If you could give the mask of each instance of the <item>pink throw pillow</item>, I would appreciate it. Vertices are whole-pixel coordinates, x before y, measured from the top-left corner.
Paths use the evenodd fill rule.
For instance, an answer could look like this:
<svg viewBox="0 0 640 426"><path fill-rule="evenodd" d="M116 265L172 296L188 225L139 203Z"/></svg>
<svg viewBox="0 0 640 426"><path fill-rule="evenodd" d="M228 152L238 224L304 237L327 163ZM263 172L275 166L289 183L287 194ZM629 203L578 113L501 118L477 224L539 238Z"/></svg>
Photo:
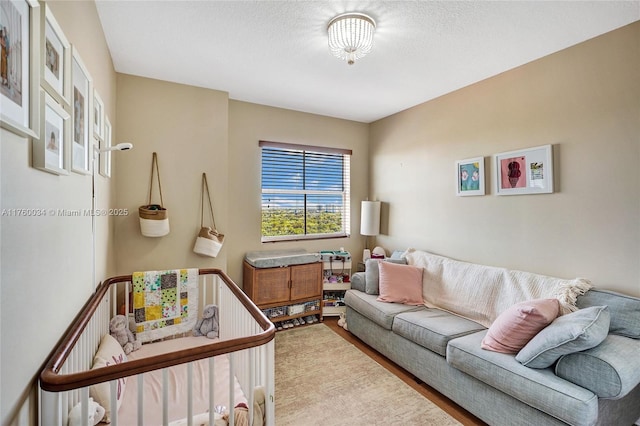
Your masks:
<svg viewBox="0 0 640 426"><path fill-rule="evenodd" d="M423 305L422 288L422 280L423 268L414 266L381 261L379 264L379 296L377 301L402 303L409 305Z"/></svg>
<svg viewBox="0 0 640 426"><path fill-rule="evenodd" d="M502 353L516 354L540 331L548 325L559 315L560 307L558 299L552 298L550 299L538 299L517 303L500 314L492 324L482 341L481 346L484 349Z"/></svg>

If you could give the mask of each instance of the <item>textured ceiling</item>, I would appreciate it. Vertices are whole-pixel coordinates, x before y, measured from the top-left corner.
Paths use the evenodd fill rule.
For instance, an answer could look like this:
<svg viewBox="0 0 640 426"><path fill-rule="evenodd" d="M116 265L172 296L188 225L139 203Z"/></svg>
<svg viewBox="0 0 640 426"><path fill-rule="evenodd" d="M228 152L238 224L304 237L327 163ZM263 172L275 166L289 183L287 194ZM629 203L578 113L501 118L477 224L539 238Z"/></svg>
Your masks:
<svg viewBox="0 0 640 426"><path fill-rule="evenodd" d="M374 121L610 31L640 19L640 1L292 1L97 1L97 8L116 71L124 73L225 91L232 99L364 122ZM351 66L331 56L327 47L326 24L337 14L354 11L368 13L378 22L372 52Z"/></svg>

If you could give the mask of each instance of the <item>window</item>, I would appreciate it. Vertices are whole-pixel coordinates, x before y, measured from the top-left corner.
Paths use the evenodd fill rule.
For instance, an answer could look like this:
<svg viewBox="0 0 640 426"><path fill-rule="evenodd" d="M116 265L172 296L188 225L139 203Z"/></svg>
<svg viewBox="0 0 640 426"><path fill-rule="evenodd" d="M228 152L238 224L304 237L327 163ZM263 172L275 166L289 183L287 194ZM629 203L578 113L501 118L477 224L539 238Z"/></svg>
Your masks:
<svg viewBox="0 0 640 426"><path fill-rule="evenodd" d="M350 235L350 164L351 150L307 146L263 141L259 145L262 149L262 210L261 219L262 241L276 241L344 237Z"/></svg>

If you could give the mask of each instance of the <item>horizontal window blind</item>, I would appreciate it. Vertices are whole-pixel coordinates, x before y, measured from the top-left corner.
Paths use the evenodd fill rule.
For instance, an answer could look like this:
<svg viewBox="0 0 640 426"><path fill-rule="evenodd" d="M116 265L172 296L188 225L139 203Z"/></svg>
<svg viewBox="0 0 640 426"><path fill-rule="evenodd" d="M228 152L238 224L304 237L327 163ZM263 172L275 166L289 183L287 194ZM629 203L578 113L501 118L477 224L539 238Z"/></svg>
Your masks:
<svg viewBox="0 0 640 426"><path fill-rule="evenodd" d="M349 219L350 154L336 150L314 150L313 147L276 143L262 144L262 241L272 241L309 238L322 238L348 235L350 230Z"/></svg>

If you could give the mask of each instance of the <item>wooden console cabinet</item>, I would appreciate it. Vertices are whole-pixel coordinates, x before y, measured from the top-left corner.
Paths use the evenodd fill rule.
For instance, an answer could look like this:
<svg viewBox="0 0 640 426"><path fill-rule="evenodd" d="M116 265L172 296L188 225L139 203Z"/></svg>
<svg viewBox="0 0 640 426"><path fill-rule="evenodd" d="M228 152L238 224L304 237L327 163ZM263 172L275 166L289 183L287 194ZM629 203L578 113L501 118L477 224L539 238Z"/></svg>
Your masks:
<svg viewBox="0 0 640 426"><path fill-rule="evenodd" d="M286 307L303 304L309 302L318 301L318 310L312 312L308 311L300 313L290 314L285 309L285 315L276 318L272 317L274 321L281 321L311 315L319 315L320 320L322 316L322 295L323 291L322 274L322 262L271 268L256 268L245 261L243 265L243 290L254 302L260 309L265 310L269 308Z"/></svg>

